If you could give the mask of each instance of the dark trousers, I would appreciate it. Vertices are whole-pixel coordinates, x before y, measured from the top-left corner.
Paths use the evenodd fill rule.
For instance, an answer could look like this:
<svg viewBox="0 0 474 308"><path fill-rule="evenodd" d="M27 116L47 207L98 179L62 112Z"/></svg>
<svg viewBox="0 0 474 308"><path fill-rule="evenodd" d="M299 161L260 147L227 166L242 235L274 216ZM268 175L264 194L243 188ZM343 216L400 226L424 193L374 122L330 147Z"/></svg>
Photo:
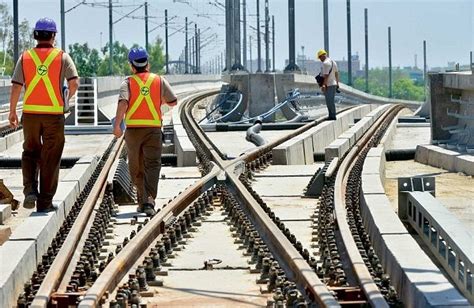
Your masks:
<svg viewBox="0 0 474 308"><path fill-rule="evenodd" d="M129 169L132 181L137 189L138 201L140 205L148 202L148 198L156 199L158 190L158 184L161 167L162 135L160 128L127 128L124 136L127 148Z"/></svg>
<svg viewBox="0 0 474 308"><path fill-rule="evenodd" d="M336 118L335 96L335 95L337 87L336 85L333 86L328 86L325 93L325 98L328 111L329 120L330 119L335 120Z"/></svg>
<svg viewBox="0 0 474 308"><path fill-rule="evenodd" d="M38 194L37 207L38 210L47 208L52 206L52 201L57 189L61 157L63 151L65 139L64 134L64 115L50 115L22 114L22 121L24 137L22 159L22 168L24 192L25 196L29 194ZM38 189L38 176L39 178L39 192Z"/></svg>

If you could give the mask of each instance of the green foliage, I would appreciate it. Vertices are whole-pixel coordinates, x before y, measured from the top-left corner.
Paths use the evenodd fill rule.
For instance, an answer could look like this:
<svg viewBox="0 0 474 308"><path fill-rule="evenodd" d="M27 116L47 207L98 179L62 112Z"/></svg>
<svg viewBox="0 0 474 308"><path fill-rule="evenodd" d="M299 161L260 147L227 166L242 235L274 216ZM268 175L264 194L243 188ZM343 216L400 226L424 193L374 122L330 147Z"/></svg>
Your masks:
<svg viewBox="0 0 474 308"><path fill-rule="evenodd" d="M407 78L403 78L398 80L394 82L393 87L393 96L396 98L420 101L424 100L424 90L422 86L416 86L412 80Z"/></svg>
<svg viewBox="0 0 474 308"><path fill-rule="evenodd" d="M158 36L153 44L150 44L149 56L150 70L151 72L159 74L161 74L165 71L163 70L165 63L165 58L163 50L162 41Z"/></svg>
<svg viewBox="0 0 474 308"><path fill-rule="evenodd" d="M424 100L424 91L423 84L417 83L410 79L407 72L398 68L392 70L392 94L393 98L422 101ZM377 68L369 70L369 93L378 96L389 97L389 83L388 68ZM356 77L353 81L353 87L362 91L365 91L365 77ZM346 81L347 79L347 73L346 75Z"/></svg>
<svg viewBox="0 0 474 308"><path fill-rule="evenodd" d="M124 76L132 74L128 60L128 53L131 48L139 46L135 44L130 47L124 45L117 41L113 45L113 56L112 60L113 70L113 75L117 75ZM161 39L157 38L154 44L150 44L149 56L150 68L151 72L157 73L159 74L163 72L164 62L164 55L163 50L162 43ZM109 45L108 43L102 51L106 55L102 62L100 63L97 75L102 76L109 75L109 57L108 55Z"/></svg>
<svg viewBox="0 0 474 308"><path fill-rule="evenodd" d="M3 68L5 69L3 73L3 75L10 76L13 74L14 66L13 60L11 56L7 53L0 51L0 75L2 75ZM5 66L4 64L5 62Z"/></svg>
<svg viewBox="0 0 474 308"><path fill-rule="evenodd" d="M69 46L69 53L75 64L77 68L79 76L86 76L90 77L97 76L98 70L102 62L103 62L99 55L98 50L89 48L87 43L82 44L76 43Z"/></svg>

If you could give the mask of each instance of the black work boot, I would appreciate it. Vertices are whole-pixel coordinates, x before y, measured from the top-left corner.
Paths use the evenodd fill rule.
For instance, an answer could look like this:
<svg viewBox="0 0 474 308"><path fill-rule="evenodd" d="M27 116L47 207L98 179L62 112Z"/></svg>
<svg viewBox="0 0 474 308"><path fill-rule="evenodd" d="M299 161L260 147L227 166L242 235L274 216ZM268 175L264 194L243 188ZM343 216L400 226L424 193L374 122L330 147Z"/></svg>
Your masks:
<svg viewBox="0 0 474 308"><path fill-rule="evenodd" d="M38 198L36 193L31 193L26 196L25 197L23 204L23 207L27 209L32 209L36 207L36 203Z"/></svg>
<svg viewBox="0 0 474 308"><path fill-rule="evenodd" d="M156 213L155 208L154 210L154 205L150 203L144 203L143 206L143 211L146 215L147 217L151 217L155 215Z"/></svg>

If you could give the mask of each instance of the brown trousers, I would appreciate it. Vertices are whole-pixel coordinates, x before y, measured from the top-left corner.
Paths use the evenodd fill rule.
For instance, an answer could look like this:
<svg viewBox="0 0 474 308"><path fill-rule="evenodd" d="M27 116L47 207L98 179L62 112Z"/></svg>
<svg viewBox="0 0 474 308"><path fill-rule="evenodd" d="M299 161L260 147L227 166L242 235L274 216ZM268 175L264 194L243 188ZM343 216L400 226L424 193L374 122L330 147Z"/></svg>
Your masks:
<svg viewBox="0 0 474 308"><path fill-rule="evenodd" d="M161 128L127 128L125 132L125 140L127 148L129 169L132 181L137 189L138 203L143 204L148 202L148 198L156 199L158 190L158 184L161 167L162 137Z"/></svg>
<svg viewBox="0 0 474 308"><path fill-rule="evenodd" d="M50 115L22 114L22 121L24 137L22 159L22 168L24 192L25 196L33 193L38 195L37 210L48 208L52 205L52 201L57 189L59 176L60 163L65 141L64 132L64 115ZM38 189L38 174L39 176L39 192Z"/></svg>

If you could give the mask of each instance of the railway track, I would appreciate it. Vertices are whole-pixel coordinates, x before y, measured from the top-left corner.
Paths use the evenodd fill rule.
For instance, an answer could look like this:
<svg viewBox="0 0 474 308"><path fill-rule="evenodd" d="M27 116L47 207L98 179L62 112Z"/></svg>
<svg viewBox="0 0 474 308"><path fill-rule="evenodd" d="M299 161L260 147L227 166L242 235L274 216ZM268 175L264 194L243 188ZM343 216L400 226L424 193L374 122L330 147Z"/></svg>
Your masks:
<svg viewBox="0 0 474 308"><path fill-rule="evenodd" d="M398 106L390 107L337 165L337 169L326 183L321 197L315 201L313 227L319 248L314 255L284 223L284 217L278 217L252 187L252 174L268 167L272 161L271 149L321 123L325 119L318 119L270 143L233 160L228 160L202 131L191 115L196 103L217 92L209 91L186 97L180 107L181 119L196 149L202 177L172 199L151 219L138 215L125 219L119 217L120 208L115 205L107 184L107 177L114 160L124 155L122 140L113 140L98 167L32 278L18 300L18 307L74 306L85 307L107 306L122 307L166 303L166 285L179 282L173 280L178 268L182 271L211 271L221 273L220 278L244 272L246 279L252 280L254 299L268 306L312 306L337 307L341 305L371 305L375 307L397 306L399 302L388 277L383 273L360 221L357 199L360 189L360 169L368 149L377 143L387 126L399 110ZM201 268L180 266L188 251L205 241L206 226L211 223L220 226L222 233L228 233L234 240L228 247L239 252L240 261L234 266L220 266L221 259L206 259ZM222 298L237 296L225 293Z"/></svg>

